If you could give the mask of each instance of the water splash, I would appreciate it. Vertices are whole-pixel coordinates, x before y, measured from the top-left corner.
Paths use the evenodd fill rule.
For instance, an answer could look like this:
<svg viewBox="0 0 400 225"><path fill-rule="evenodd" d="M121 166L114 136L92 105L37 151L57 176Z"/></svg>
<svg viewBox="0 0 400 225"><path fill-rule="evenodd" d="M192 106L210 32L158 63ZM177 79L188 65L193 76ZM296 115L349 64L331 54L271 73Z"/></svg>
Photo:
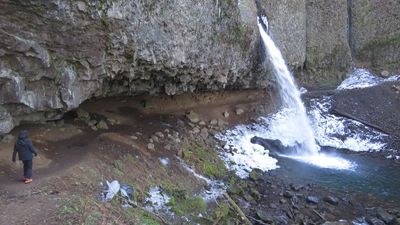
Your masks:
<svg viewBox="0 0 400 225"><path fill-rule="evenodd" d="M287 124L286 131L295 138L297 142L301 144L301 148L298 153L302 154L307 153L316 154L319 150L319 148L315 141L313 132L308 119L305 108L301 100L300 92L291 74L288 69L280 51L269 36L265 31L260 21L258 23L260 32L266 51L273 66L275 76L278 85L283 107L286 110L288 123Z"/></svg>

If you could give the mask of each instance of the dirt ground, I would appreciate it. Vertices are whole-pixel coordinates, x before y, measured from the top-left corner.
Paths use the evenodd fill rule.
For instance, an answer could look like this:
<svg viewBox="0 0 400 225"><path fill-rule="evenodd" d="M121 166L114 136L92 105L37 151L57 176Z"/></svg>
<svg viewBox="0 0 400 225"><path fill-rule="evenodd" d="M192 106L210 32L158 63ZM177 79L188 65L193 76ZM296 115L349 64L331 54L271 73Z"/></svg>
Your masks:
<svg viewBox="0 0 400 225"><path fill-rule="evenodd" d="M96 199L101 190L101 182L115 179L132 184L142 197L151 185L163 182L177 183L185 189L194 191L204 186L204 182L189 174L180 164L176 156L179 146L184 145L185 137L189 133L179 125L183 121L187 122L186 113L192 110L199 114L200 119L208 123L213 119L223 120L230 125L247 122L256 114L260 102L269 102L272 110L273 104L270 97L263 91L242 91L240 92L231 92L185 95L174 97L150 97L146 96L95 100L84 103L80 108L90 113L92 119L107 121L108 129L93 130L85 123L76 119L75 113L70 113L61 121L38 125L25 125L18 127L11 132L14 137L0 143L0 224L75 224L73 218L69 220L67 213L75 208L69 209L66 205L76 197L84 196L95 202L98 211L111 216L104 216L96 222L84 224L125 224L124 219L112 215L110 204L99 205ZM29 131L29 136L38 150L38 156L34 160L34 183L25 186L21 181L22 175L22 163L11 163L11 156L14 143L19 131L24 129ZM181 143L171 143L172 148L165 145L169 140L154 143L154 151L148 148L149 139L155 132L174 133ZM167 158L171 160L170 166L166 168L160 164L160 158ZM81 210L87 210L88 204L80 200ZM245 109L241 116L234 113L237 108ZM229 119L223 116L224 112L230 112Z"/></svg>

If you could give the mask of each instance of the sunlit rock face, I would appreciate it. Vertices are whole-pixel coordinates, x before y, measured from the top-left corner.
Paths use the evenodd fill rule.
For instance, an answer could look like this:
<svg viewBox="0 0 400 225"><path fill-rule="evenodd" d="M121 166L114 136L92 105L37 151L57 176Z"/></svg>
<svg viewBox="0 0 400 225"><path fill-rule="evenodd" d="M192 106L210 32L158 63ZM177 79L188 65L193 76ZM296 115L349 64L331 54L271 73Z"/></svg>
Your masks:
<svg viewBox="0 0 400 225"><path fill-rule="evenodd" d="M1 120L0 133L6 133L22 120L33 121L55 119L64 112L77 107L85 100L93 97L146 94L166 94L171 95L202 90L218 90L228 88L260 88L267 84L268 77L257 68L260 54L258 53L259 37L256 21L256 7L253 1L216 1L212 0L200 1L172 0L154 1L147 0L85 1L59 0L41 1L6 1L0 2L0 90Z"/></svg>

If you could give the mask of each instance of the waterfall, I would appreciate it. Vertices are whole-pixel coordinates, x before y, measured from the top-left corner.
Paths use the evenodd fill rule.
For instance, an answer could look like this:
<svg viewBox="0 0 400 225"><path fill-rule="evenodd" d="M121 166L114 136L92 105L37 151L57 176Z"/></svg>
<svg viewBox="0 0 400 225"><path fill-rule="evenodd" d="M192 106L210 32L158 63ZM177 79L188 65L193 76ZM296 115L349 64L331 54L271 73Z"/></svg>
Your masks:
<svg viewBox="0 0 400 225"><path fill-rule="evenodd" d="M272 63L276 80L279 88L279 92L281 97L283 110L285 112L288 122L284 124L278 124L274 127L279 127L279 131L281 135L288 136L294 140L292 142L299 146L298 153L303 154L316 154L319 150L319 146L316 144L313 131L311 127L310 122L307 116L305 107L301 101L300 92L296 84L292 75L289 71L280 51L276 46L273 41L264 29L260 21L261 18L258 18L258 25L265 49L268 54L270 62ZM265 21L266 17L261 19Z"/></svg>

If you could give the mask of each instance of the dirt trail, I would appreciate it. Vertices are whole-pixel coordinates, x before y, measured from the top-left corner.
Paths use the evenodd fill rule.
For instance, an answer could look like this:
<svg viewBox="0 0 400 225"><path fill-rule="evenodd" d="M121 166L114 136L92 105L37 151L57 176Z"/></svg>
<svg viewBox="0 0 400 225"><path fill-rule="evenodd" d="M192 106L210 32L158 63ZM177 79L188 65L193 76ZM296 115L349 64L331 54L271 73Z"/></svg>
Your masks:
<svg viewBox="0 0 400 225"><path fill-rule="evenodd" d="M142 161L128 170L134 171L135 183L148 182L147 170L155 170L151 179L160 180L167 175L165 170L160 171L152 165L158 164L159 157L168 157L174 162L175 152L168 151L160 144L155 144L155 150L151 151L147 149L148 140L155 132L167 129L179 131L176 125L178 121L187 120L184 114L191 110L197 111L202 120L223 119L230 123L244 122L252 115L259 104L266 96L266 92L256 91L242 91L240 92L204 94L171 97L112 98L88 102L80 107L90 113L98 120L112 121L118 121L118 124L112 125L106 130L93 130L84 123L72 118L66 118L64 123L56 125L52 124L21 126L12 131L12 136L17 137L19 131L25 129L29 131L29 135L38 151L39 156L34 159L34 182L28 186L21 183L22 165L11 163L11 156L15 138L0 144L0 206L2 210L0 214L0 224L54 224L57 209L61 203L62 195L70 195L75 191L83 192L82 188L93 189L93 181L86 179L92 168L102 167L107 169L106 162L117 160L124 160L128 154L138 158ZM173 179L182 180L186 178L188 185L196 183L196 178L188 177L187 171L182 170L179 166L174 166L175 174L169 174ZM240 116L234 114L237 107L245 108L245 113ZM95 176L96 182L106 178L104 174ZM232 116L224 119L223 112L229 112ZM130 138L133 135L137 136L138 140Z"/></svg>

